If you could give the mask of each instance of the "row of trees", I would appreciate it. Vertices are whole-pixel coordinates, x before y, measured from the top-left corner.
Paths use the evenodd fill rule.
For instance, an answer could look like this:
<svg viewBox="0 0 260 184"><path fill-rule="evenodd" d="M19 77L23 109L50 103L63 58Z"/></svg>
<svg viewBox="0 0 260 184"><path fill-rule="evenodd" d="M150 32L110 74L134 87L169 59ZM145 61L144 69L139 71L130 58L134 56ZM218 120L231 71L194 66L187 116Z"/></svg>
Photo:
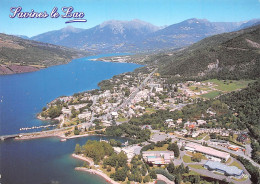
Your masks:
<svg viewBox="0 0 260 184"><path fill-rule="evenodd" d="M79 144L77 144L75 148L75 152L76 154L83 153L84 155L93 159L95 163L99 163L105 156L111 156L114 152L114 150L112 146L108 143L101 141L102 142L96 141L88 140L85 145L84 144L81 148Z"/></svg>
<svg viewBox="0 0 260 184"><path fill-rule="evenodd" d="M133 138L137 140L139 141L137 142L143 142L149 140L151 132L149 131L151 130L143 130L138 126L125 123L117 126L113 126L107 127L106 131L106 135L115 136L123 136Z"/></svg>
<svg viewBox="0 0 260 184"><path fill-rule="evenodd" d="M62 106L60 105L55 105L51 106L48 110L46 107L44 107L42 113L41 111L41 116L45 118L50 117L52 119L53 119L59 116L62 112Z"/></svg>

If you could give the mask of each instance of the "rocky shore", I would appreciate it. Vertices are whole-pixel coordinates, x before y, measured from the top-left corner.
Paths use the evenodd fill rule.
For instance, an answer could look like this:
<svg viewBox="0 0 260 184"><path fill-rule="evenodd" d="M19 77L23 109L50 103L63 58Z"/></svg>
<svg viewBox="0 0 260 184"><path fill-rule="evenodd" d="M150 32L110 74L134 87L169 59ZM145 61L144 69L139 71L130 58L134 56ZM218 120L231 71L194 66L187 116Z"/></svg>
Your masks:
<svg viewBox="0 0 260 184"><path fill-rule="evenodd" d="M31 66L27 66L12 64L8 65L0 65L0 75L4 75L11 74L21 73L32 72L40 70L42 68Z"/></svg>

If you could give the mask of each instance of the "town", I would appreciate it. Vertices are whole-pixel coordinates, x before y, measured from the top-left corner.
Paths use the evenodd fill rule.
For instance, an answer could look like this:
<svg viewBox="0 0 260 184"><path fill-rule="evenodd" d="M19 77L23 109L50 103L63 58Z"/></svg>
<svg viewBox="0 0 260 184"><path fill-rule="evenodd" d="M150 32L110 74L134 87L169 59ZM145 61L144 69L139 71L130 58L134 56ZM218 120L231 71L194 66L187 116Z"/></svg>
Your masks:
<svg viewBox="0 0 260 184"><path fill-rule="evenodd" d="M49 103L37 117L41 119L50 119L58 122L57 128L61 128L63 135L62 141L75 137L96 134L116 136L124 136L130 139L122 148L120 144L112 144L115 153L125 155L128 164L132 163L134 159L138 159L149 167L149 171L156 169L157 174L162 173L170 180L174 179L170 176L175 176L175 182L177 177L176 173L166 173L162 170L172 164L176 166L187 167L187 177L191 171L194 175L207 176L222 181L237 183L250 183L250 175L241 162L245 159L250 160L254 166L259 167L259 165L251 159L251 144L247 129L240 129L234 124L227 122L223 122L226 117L230 118L229 109L226 105L220 102L217 97L230 92L238 90L247 86L251 81L223 81L219 80L195 81L188 81L176 83L170 83L157 72L157 69L147 67L146 71L127 73L115 76L111 79L103 81L99 84L100 89L75 94L72 96L66 96L60 97ZM94 165L98 171L94 172L103 172L109 175L116 171L103 165L104 161ZM146 172L141 178L146 178L147 182L154 178L150 172L149 178ZM112 174L114 180L125 181L126 177L122 179L117 178ZM198 107L198 103L208 102L200 107ZM170 145L177 145L173 150ZM140 176L138 180L132 179L132 181L140 181ZM224 118L219 118L220 113ZM84 153L77 150L78 154ZM132 178L128 176L128 182ZM232 117L237 115L232 113Z"/></svg>

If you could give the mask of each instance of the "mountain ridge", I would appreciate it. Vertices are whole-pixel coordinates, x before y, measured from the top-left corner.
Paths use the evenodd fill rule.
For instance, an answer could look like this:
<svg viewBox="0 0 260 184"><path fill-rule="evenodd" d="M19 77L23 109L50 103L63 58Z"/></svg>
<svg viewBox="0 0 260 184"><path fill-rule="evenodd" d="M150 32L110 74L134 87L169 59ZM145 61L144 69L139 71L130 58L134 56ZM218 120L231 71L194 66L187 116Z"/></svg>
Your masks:
<svg viewBox="0 0 260 184"><path fill-rule="evenodd" d="M245 29L229 33L225 33L208 37L192 45L185 49L178 52L161 54L150 56L147 62L156 60L158 64L154 64L159 68L160 73L167 78L174 78L205 79L213 78L224 79L255 79L260 77L260 25L250 27Z"/></svg>
<svg viewBox="0 0 260 184"><path fill-rule="evenodd" d="M48 32L37 35L30 38L34 40L78 49L89 50L95 52L141 52L158 51L166 49L174 49L190 45L206 37L213 35L236 30L243 24L249 23L247 24L249 25L257 22L251 21L253 20L242 22L211 22L206 19L198 19L194 18L170 25L164 28L159 27L144 21L136 19L130 21L112 20L106 21L94 27L87 29L83 29L68 27L58 30Z"/></svg>

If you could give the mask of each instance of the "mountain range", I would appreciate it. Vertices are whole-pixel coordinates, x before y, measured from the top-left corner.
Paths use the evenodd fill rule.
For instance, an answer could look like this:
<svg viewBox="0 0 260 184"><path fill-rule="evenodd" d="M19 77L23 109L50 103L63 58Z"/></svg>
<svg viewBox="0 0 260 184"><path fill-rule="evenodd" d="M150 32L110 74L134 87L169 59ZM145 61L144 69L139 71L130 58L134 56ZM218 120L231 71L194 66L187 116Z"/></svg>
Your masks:
<svg viewBox="0 0 260 184"><path fill-rule="evenodd" d="M80 29L69 26L59 30L43 33L30 38L32 40L54 44L68 47L90 51L99 53L100 52L104 53L109 52L140 52L155 51L167 49L174 49L190 45L206 37L213 35L242 29L260 23L260 19L256 19L243 22L211 22L205 19L198 19L194 18L162 28L137 19L130 21L126 21L112 20L108 21L89 29Z"/></svg>

